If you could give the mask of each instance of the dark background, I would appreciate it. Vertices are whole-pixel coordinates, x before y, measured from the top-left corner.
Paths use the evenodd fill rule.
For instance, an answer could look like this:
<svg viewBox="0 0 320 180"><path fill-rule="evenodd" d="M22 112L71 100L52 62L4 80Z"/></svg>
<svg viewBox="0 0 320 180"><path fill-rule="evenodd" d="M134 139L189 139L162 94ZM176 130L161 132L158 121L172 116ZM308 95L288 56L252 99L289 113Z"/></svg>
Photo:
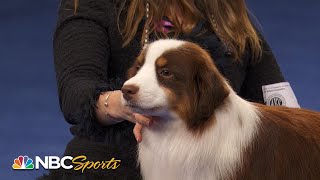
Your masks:
<svg viewBox="0 0 320 180"><path fill-rule="evenodd" d="M29 157L51 155L61 156L67 143L71 138L68 125L64 120L59 108L52 53L52 36L55 25L58 4L58 0L2 0L0 7L0 98L1 102L0 115L0 179L33 179L46 171L42 170L15 171L11 168L14 158L21 154ZM262 26L264 35L274 52L286 78L291 84L301 106L310 109L320 111L320 73L319 69L320 61L319 43L320 39L320 1L316 0L303 1L295 0L259 0L247 0L249 7Z"/></svg>

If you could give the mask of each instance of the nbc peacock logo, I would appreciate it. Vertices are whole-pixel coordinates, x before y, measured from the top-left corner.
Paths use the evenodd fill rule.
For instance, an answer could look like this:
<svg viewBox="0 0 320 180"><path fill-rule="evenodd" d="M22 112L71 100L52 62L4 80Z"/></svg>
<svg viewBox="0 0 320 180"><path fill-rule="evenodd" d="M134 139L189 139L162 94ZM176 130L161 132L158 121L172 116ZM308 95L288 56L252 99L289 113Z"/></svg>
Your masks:
<svg viewBox="0 0 320 180"><path fill-rule="evenodd" d="M14 164L12 166L13 169L18 170L30 170L34 169L34 167L33 160L27 156L23 156L22 155L18 156L15 160L14 158Z"/></svg>

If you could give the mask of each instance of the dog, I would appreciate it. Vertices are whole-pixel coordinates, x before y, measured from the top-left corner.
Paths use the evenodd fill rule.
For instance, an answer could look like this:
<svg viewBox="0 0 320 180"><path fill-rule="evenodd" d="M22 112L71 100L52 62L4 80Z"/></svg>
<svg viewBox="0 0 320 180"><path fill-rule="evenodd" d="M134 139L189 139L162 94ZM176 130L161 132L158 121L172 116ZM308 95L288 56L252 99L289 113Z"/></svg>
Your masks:
<svg viewBox="0 0 320 180"><path fill-rule="evenodd" d="M143 141L138 145L138 160L143 178L147 180L203 180L228 179L255 180L270 179L287 180L300 179L307 180L320 180L320 113L303 109L282 107L272 107L246 101L237 95L216 67L213 60L206 51L194 43L171 39L156 41L148 45L140 54L128 72L128 79L121 89L123 93L122 102L136 111L145 115L159 117L151 127L145 127L142 132Z"/></svg>

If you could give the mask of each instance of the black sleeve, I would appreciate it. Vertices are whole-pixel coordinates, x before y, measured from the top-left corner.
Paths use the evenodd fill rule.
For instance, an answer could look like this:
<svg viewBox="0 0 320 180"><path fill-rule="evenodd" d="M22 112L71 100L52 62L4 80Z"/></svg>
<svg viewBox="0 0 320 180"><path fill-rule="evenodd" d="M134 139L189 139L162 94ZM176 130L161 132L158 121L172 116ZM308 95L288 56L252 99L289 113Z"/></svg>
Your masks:
<svg viewBox="0 0 320 180"><path fill-rule="evenodd" d="M263 95L262 90L262 86L282 82L286 81L285 80L282 74L279 66L273 54L271 49L266 41L260 33L260 37L262 41L262 55L260 59L256 62L249 62L247 67L246 76L243 84L241 88L240 96L250 101L261 103L264 103ZM249 56L248 59L252 59Z"/></svg>
<svg viewBox="0 0 320 180"><path fill-rule="evenodd" d="M88 124L97 122L95 118L95 106L97 99L102 91L111 90L112 88L108 81L107 72L110 53L109 48L107 32L108 27L107 20L108 5L104 1L96 0L81 0L76 14L74 14L74 9L73 0L62 0L59 10L58 20L53 41L54 57L54 61L58 91L60 107L66 121L72 124Z"/></svg>

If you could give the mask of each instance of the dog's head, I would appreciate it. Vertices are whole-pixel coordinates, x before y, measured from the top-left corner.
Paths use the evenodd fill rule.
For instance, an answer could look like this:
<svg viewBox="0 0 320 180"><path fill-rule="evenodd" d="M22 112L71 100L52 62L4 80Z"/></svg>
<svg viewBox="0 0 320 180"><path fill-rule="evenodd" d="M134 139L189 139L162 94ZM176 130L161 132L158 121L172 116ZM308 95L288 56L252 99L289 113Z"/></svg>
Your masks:
<svg viewBox="0 0 320 180"><path fill-rule="evenodd" d="M161 116L169 112L174 113L187 123L187 128L196 129L205 124L214 114L215 109L222 104L224 100L228 95L230 91L226 82L215 66L210 56L206 51L196 44L184 41L174 40L159 40L152 43L146 48L141 53L137 58L134 64L128 71L128 79L124 84L122 88L123 96L123 102L137 111L144 114Z"/></svg>

